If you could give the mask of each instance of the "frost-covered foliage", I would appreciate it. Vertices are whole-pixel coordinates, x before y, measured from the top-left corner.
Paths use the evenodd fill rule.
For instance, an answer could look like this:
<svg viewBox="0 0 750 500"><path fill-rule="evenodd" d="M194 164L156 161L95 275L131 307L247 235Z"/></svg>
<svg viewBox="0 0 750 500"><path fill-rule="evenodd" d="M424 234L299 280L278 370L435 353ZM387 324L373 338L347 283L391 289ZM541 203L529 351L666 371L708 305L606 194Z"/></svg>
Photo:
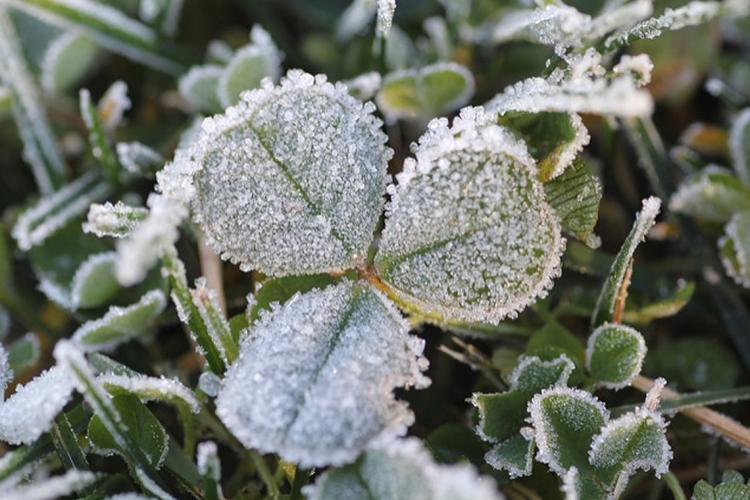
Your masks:
<svg viewBox="0 0 750 500"><path fill-rule="evenodd" d="M186 2L182 0L0 0L0 442L0 498L171 498L449 499L556 498L597 500L659 494L662 480L680 499L679 484L706 456L734 458L742 451L721 449L698 429L750 450L744 405L730 407L734 420L705 407L750 399L735 353L750 367L750 317L744 288L750 288L750 78L746 61L748 0L661 2L642 0L583 3L465 0L353 0L349 2ZM748 483L729 472L720 484L697 483L695 499L744 494ZM686 118L719 121L720 125L684 123ZM661 136L681 142L669 152ZM706 94L694 92L706 76ZM694 338L710 330L712 342Z"/></svg>

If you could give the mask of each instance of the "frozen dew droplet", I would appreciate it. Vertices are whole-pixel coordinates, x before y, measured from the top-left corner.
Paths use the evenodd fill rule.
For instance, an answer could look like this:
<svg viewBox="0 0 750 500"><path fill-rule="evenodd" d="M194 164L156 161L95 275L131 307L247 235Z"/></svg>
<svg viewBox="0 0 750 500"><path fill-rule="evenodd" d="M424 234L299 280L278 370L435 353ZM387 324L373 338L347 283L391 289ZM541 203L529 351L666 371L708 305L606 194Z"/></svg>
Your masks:
<svg viewBox="0 0 750 500"><path fill-rule="evenodd" d="M268 81L260 89L245 93L241 101L221 115L205 120L201 132L187 154L181 156L160 180L160 187L165 193L187 183L195 221L202 227L208 243L225 258L237 263L245 270L256 269L270 275L308 274L341 270L363 263L382 207L387 163L393 152L385 146L386 137L381 130L382 123L372 115L372 108L350 96L343 85L333 86L323 75L314 76L294 69L275 87Z"/></svg>
<svg viewBox="0 0 750 500"><path fill-rule="evenodd" d="M283 305L262 313L261 317L245 335L239 358L228 370L216 402L217 414L230 431L247 447L270 453L277 453L286 460L305 467L343 464L353 461L371 442L403 434L415 418L407 405L394 397L394 388L423 387L430 382L422 373L428 362L421 356L424 342L408 333L409 328L399 313L380 293L366 283L345 280L336 285L294 296Z"/></svg>
<svg viewBox="0 0 750 500"><path fill-rule="evenodd" d="M564 246L559 220L546 200L543 187L536 177L536 167L525 146L506 130L494 124L494 116L485 114L481 108L465 108L450 129L444 119L433 120L414 151L416 158L407 160L386 210L387 220L376 262L376 268L383 279L405 302L442 318L470 321L497 322L518 312L546 293L560 269L560 255Z"/></svg>

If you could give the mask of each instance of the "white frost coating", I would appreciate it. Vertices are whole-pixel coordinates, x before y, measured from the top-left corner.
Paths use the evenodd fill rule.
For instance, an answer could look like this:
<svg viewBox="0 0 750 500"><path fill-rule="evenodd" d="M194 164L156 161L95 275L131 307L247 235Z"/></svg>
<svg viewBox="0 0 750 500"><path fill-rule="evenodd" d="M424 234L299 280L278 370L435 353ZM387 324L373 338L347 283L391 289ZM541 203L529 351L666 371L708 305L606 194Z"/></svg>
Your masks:
<svg viewBox="0 0 750 500"><path fill-rule="evenodd" d="M422 356L424 341L408 334L409 326L390 302L367 283L344 280L339 284L295 296L282 306L263 313L252 329L245 332L239 358L228 370L216 402L217 414L224 424L246 447L278 454L288 461L298 463L303 467L345 464L352 461L371 443L404 434L415 418L406 404L395 399L394 389L402 387L426 387L430 381L421 373L429 364Z"/></svg>
<svg viewBox="0 0 750 500"><path fill-rule="evenodd" d="M199 377L198 384L199 389L207 395L211 397L215 397L218 395L221 385L221 379L217 375L210 371L202 372Z"/></svg>
<svg viewBox="0 0 750 500"><path fill-rule="evenodd" d="M465 84L464 90L452 100L439 103L441 108L423 110L418 108L416 112L423 111L439 114L454 110L466 104L474 94L475 88L475 78L469 69L459 64L451 62L441 62L416 69L405 69L392 72L385 76L382 83L381 89L385 89L389 85L400 80L413 79L415 83L415 97L418 101L422 94L427 93L429 89L424 86L424 81L432 75L442 72L451 72L461 76ZM384 115L389 124L401 118L413 119L425 117L415 116L414 111L408 107L399 107L391 105L387 99L387 93L379 92L376 97L376 101L378 108ZM431 118L436 115L433 114L425 118Z"/></svg>
<svg viewBox="0 0 750 500"><path fill-rule="evenodd" d="M382 78L380 73L374 71L359 75L352 79L343 82L349 90L349 93L360 100L365 101L372 99L381 87L382 83Z"/></svg>
<svg viewBox="0 0 750 500"><path fill-rule="evenodd" d="M396 8L396 0L377 0L377 9L376 32L379 37L387 37L393 25L393 19Z"/></svg>
<svg viewBox="0 0 750 500"><path fill-rule="evenodd" d="M105 252L92 255L88 258L78 267L71 283L70 296L70 304L76 309L81 306L83 294L86 287L92 286L91 279L98 279L98 273L109 268L114 269L117 254L114 252Z"/></svg>
<svg viewBox="0 0 750 500"><path fill-rule="evenodd" d="M583 150L590 142L590 135L579 114L573 113L569 113L570 123L575 131L575 135L572 141L565 144L565 148L557 153L556 162L551 173L547 179L547 181L551 180L563 174Z"/></svg>
<svg viewBox="0 0 750 500"><path fill-rule="evenodd" d="M106 389L118 388L134 394L144 401L180 401L188 406L193 414L200 413L200 404L192 392L178 380L161 377L151 377L143 375L133 376L119 375L111 373L106 373L96 378Z"/></svg>
<svg viewBox="0 0 750 500"><path fill-rule="evenodd" d="M307 486L302 490L309 500L332 500L342 498L361 498L427 500L502 500L502 496L491 478L479 476L473 466L468 464L446 465L436 464L423 444L415 438L389 440L385 443L374 445L365 453L361 462L355 465L356 471L348 470L345 476L328 473L322 475L314 485Z"/></svg>
<svg viewBox="0 0 750 500"><path fill-rule="evenodd" d="M578 477L578 469L573 465L562 477L561 491L564 495L565 500L581 500L580 489L580 483Z"/></svg>
<svg viewBox="0 0 750 500"><path fill-rule="evenodd" d="M106 497L106 500L152 500L153 497L149 497L139 494L131 492L126 493L121 493L114 495Z"/></svg>
<svg viewBox="0 0 750 500"><path fill-rule="evenodd" d="M119 242L117 246L118 256L117 277L122 286L131 286L143 280L150 269L163 254L168 249L172 247L179 237L178 227L188 214L187 208L181 203L169 197L152 193L149 198L147 203L150 209L148 216L144 218L130 234L128 238Z"/></svg>
<svg viewBox="0 0 750 500"><path fill-rule="evenodd" d="M41 7L28 3L24 0L4 0L4 2L25 11L46 22L64 29L77 29L85 33L101 46L111 51L159 70L174 74L182 69L180 64L158 53L159 37L157 33L147 26L131 18L116 8L91 0L46 0L50 7ZM75 11L77 16L61 14L65 10ZM109 36L110 30L123 34L119 36ZM123 42L124 37L130 38L134 42ZM80 17L86 21L79 21Z"/></svg>
<svg viewBox="0 0 750 500"><path fill-rule="evenodd" d="M53 193L42 198L20 216L12 231L12 235L16 240L20 249L26 251L42 243L50 236L72 219L85 212L92 203L106 196L110 191L109 186L93 171L89 171L76 180Z"/></svg>
<svg viewBox="0 0 750 500"><path fill-rule="evenodd" d="M522 81L508 87L486 104L487 111L502 114L511 111L541 112L546 111L600 114L627 117L649 116L653 110L653 101L648 91L639 89L631 74L622 74L610 79L594 74L584 73L560 79L533 77Z"/></svg>
<svg viewBox="0 0 750 500"><path fill-rule="evenodd" d="M3 399L5 391L8 385L12 380L14 376L13 371L10 366L9 357L7 352L4 347L0 343L0 399Z"/></svg>
<svg viewBox="0 0 750 500"><path fill-rule="evenodd" d="M718 241L719 251L723 265L727 274L738 284L746 288L750 288L750 210L735 213L725 227L725 235ZM727 251L731 251L731 255L727 255ZM726 251L725 247L730 247Z"/></svg>
<svg viewBox="0 0 750 500"><path fill-rule="evenodd" d="M677 191L672 194L669 203L670 210L704 220L715 222L727 222L736 211L750 208L750 186L743 185L731 170L711 164L701 170L686 177L678 187Z"/></svg>
<svg viewBox="0 0 750 500"><path fill-rule="evenodd" d="M523 355L510 376L511 390L523 390L523 386L528 383L534 383L534 380L530 381L524 380L535 376L535 371L539 369L555 369L562 366L559 378L551 386L566 386L569 378L575 368L573 361L567 355L563 354L558 357L548 361L544 361L537 356L533 356Z"/></svg>
<svg viewBox="0 0 750 500"><path fill-rule="evenodd" d="M633 379L640 374L647 350L642 334L633 328L620 324L604 323L595 329L593 333L589 336L585 353L585 361L587 370L591 370L591 366L592 358L597 348L617 347L616 339L609 339L610 346L606 344L602 345L601 337L614 329L621 334L629 335L631 338L636 339L637 349L632 358L619 360L618 368L631 370L629 375L625 379L616 381L598 381L597 385L610 389L617 390L621 389L630 385Z"/></svg>
<svg viewBox="0 0 750 500"><path fill-rule="evenodd" d="M151 148L139 142L132 142L128 143L117 143L116 147L116 151L119 162L126 170L133 174L141 176L149 177L164 164L164 158L157 152Z"/></svg>
<svg viewBox="0 0 750 500"><path fill-rule="evenodd" d="M637 85L642 86L651 83L651 74L654 66L650 58L647 54L640 54L633 56L625 54L621 58L619 62L613 68L615 74L632 74Z"/></svg>
<svg viewBox="0 0 750 500"><path fill-rule="evenodd" d="M128 96L128 89L127 84L123 81L116 81L109 87L99 101L97 110L103 126L108 131L113 131L121 122L125 111L129 110L132 104Z"/></svg>
<svg viewBox="0 0 750 500"><path fill-rule="evenodd" d="M76 30L63 33L52 41L45 51L44 56L40 65L41 69L40 82L43 89L48 92L54 94L67 90L68 86L75 84L92 63L97 53L97 48L95 44ZM63 82L58 79L63 76ZM71 61L72 56L76 59ZM72 64L73 68L67 67Z"/></svg>
<svg viewBox="0 0 750 500"><path fill-rule="evenodd" d="M191 106L197 110L208 112L213 112L219 110L221 105L219 101L217 93L219 80L224 72L224 68L217 65L210 64L208 65L194 66L178 80L178 90L181 96L187 100ZM231 58L233 54L229 53L229 57Z"/></svg>
<svg viewBox="0 0 750 500"><path fill-rule="evenodd" d="M523 468L519 467L517 463L511 460L508 460L506 456L501 453L503 442L492 447L483 457L486 462L495 469L507 471L511 479L523 477L531 475L533 467L533 463L534 447L533 443L529 443L528 449ZM523 438L528 442L533 440L533 434L528 436L521 432Z"/></svg>
<svg viewBox="0 0 750 500"><path fill-rule="evenodd" d="M387 139L381 130L382 122L373 116L374 104L363 104L347 93L345 86L330 84L323 75L314 76L293 69L275 88L267 79L260 89L244 93L241 102L224 113L204 120L201 133L188 152L177 159L158 175L160 189L167 195L192 200L193 218L202 228L208 242L222 257L238 264L245 271L256 269L272 276L338 271L364 263L382 205L387 163L393 153L385 144Z"/></svg>
<svg viewBox="0 0 750 500"><path fill-rule="evenodd" d="M732 124L728 141L730 153L735 171L745 184L750 186L750 106L741 111L735 118Z"/></svg>
<svg viewBox="0 0 750 500"><path fill-rule="evenodd" d="M648 390L643 407L647 410L652 411L656 411L659 407L663 391L666 385L666 380L660 376L659 378L655 379L651 388Z"/></svg>
<svg viewBox="0 0 750 500"><path fill-rule="evenodd" d="M253 25L250 35L251 43L237 50L228 64L223 70L218 82L218 96L223 108L236 104L239 98L238 91L251 90L258 87L264 78L269 78L275 82L279 80L283 55L274 43L269 33L259 25ZM238 89L234 87L241 82L245 88Z"/></svg>
<svg viewBox="0 0 750 500"><path fill-rule="evenodd" d="M152 321L166 306L166 298L162 290L156 289L144 294L137 302L126 307L112 306L105 315L98 319L89 321L80 326L74 333L71 341L76 344L79 349L87 351L108 351L125 342L130 340L140 333L146 325Z"/></svg>
<svg viewBox="0 0 750 500"><path fill-rule="evenodd" d="M561 477L565 477L568 469L558 462L559 445L553 437L555 435L554 424L546 417L546 413L542 405L543 401L549 397L564 396L583 401L593 407L601 416L605 424L609 419L609 412L604 404L590 393L583 390L564 387L557 387L546 389L533 397L528 406L530 416L529 421L534 426L534 436L537 447L537 460L548 465L553 471ZM570 417L575 418L575 414Z"/></svg>
<svg viewBox="0 0 750 500"><path fill-rule="evenodd" d="M13 444L30 444L50 428L55 417L60 412L70 399L75 384L70 374L64 367L55 366L40 374L25 385L18 385L14 394L0 405L0 440Z"/></svg>
<svg viewBox="0 0 750 500"><path fill-rule="evenodd" d="M386 208L387 219L375 264L382 278L406 301L444 318L495 323L508 316L513 316L538 298L543 297L560 271L560 255L564 246L559 220L546 201L542 185L536 178L536 167L524 144L501 127L494 125L494 116L486 113L480 108L465 108L449 129L446 119L434 119L414 149L415 159L406 159L402 173L397 175L398 184L389 186L391 201Z"/></svg>
<svg viewBox="0 0 750 500"><path fill-rule="evenodd" d="M198 444L196 454L196 459L198 471L202 476L206 476L217 482L220 480L221 472L217 446L215 442L211 441L206 441Z"/></svg>
<svg viewBox="0 0 750 500"><path fill-rule="evenodd" d="M149 213L147 209L140 207L131 207L119 201L115 204L108 202L101 204L90 204L89 211L87 217L87 222L83 223L82 227L84 232L94 234L99 237L106 237L123 238L129 235Z"/></svg>
<svg viewBox="0 0 750 500"><path fill-rule="evenodd" d="M336 29L336 35L339 40L344 41L348 40L363 31L371 22L377 11L377 0L353 0L352 2L343 13L339 19Z"/></svg>
<svg viewBox="0 0 750 500"><path fill-rule="evenodd" d="M501 20L493 26L490 32L479 38L491 43L498 44L513 40L526 40L549 45L556 45L564 40L575 38L579 39L591 22L591 17L580 12L574 8L561 3L540 7L534 10L527 9L511 11L502 16Z"/></svg>
<svg viewBox="0 0 750 500"><path fill-rule="evenodd" d="M226 340L232 337L230 326L225 316L222 311L216 291L208 288L206 279L203 276L195 280L195 288L190 291L192 297L192 301L204 325L213 345L215 346L220 356L226 365L229 365L229 360L227 356L225 345Z"/></svg>
<svg viewBox="0 0 750 500"><path fill-rule="evenodd" d="M74 493L82 490L91 484L96 480L97 475L89 471L83 471L72 469L65 472L65 474L35 481L26 485L19 486L8 490L0 491L0 495L5 500L52 500L67 497Z"/></svg>

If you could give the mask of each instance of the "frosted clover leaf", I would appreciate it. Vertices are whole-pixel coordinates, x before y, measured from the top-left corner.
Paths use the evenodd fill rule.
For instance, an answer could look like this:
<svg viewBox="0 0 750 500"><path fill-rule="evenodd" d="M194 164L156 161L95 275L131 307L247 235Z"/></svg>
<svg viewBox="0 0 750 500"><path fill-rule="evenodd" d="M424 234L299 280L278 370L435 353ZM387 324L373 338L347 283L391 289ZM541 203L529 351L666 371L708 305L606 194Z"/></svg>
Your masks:
<svg viewBox="0 0 750 500"><path fill-rule="evenodd" d="M386 212L387 220L375 265L382 278L402 300L440 319L447 318L470 321L497 322L516 313L545 294L555 276L559 273L560 255L564 245L559 220L546 200L542 185L536 178L535 164L524 144L504 129L493 124L494 117L486 114L479 108L466 108L450 129L444 119L434 120L414 151L416 159L407 160L402 173L397 176L398 184L388 188L392 198Z"/></svg>
<svg viewBox="0 0 750 500"><path fill-rule="evenodd" d="M380 130L381 122L372 115L373 104L363 104L348 94L345 87L331 84L322 76L316 77L293 69L276 88L266 79L261 89L245 93L240 103L223 114L206 120L200 134L183 161L184 172L193 172L191 180L198 191L191 201L195 221L202 227L209 243L225 258L237 263L245 270L256 269L270 275L308 274L343 270L363 263L382 207L387 162L393 154L385 145L386 137ZM167 190L187 177L163 175L159 186Z"/></svg>
<svg viewBox="0 0 750 500"><path fill-rule="evenodd" d="M428 363L422 358L423 340L408 335L408 326L393 306L378 292L367 283L344 280L341 284L295 296L283 306L262 314L260 320L245 335L238 360L228 370L216 402L217 414L227 427L245 446L265 452L276 452L286 460L299 463L304 467L342 464L353 461L369 443L402 434L415 418L406 404L395 399L392 391L399 387L424 387L430 382L421 373Z"/></svg>
<svg viewBox="0 0 750 500"><path fill-rule="evenodd" d="M597 328L589 338L586 353L586 365L592 376L602 386L613 389L619 389L628 385L640 372L646 353L646 346L642 335L634 329L623 325L606 323Z"/></svg>
<svg viewBox="0 0 750 500"><path fill-rule="evenodd" d="M501 495L497 493L491 479L479 477L471 465L439 465L435 463L429 453L416 438L397 440L375 446L368 450L355 464L328 472L321 476L315 484L307 487L303 490L310 500L350 500L362 498L387 499L434 500L502 500Z"/></svg>

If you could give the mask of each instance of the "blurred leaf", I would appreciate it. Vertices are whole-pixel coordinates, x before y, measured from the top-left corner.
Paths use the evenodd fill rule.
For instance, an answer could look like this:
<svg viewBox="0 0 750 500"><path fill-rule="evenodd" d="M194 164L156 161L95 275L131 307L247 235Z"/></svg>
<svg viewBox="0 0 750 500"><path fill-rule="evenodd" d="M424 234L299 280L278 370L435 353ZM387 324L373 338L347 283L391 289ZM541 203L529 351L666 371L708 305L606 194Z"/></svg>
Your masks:
<svg viewBox="0 0 750 500"><path fill-rule="evenodd" d="M713 165L685 178L669 201L669 207L672 211L712 222L727 222L736 211L750 209L750 186L745 186L735 174L727 169Z"/></svg>
<svg viewBox="0 0 750 500"><path fill-rule="evenodd" d="M740 371L736 358L732 353L719 343L710 340L698 339L677 339L664 344L650 350L645 361L644 372L654 377L660 376L665 378L682 390L715 390L733 387L737 383Z"/></svg>
<svg viewBox="0 0 750 500"><path fill-rule="evenodd" d="M746 288L750 288L750 210L744 210L734 214L725 228L725 235L718 241L719 249L719 254L726 272L732 278L739 284Z"/></svg>
<svg viewBox="0 0 750 500"><path fill-rule="evenodd" d="M39 341L34 333L29 333L11 343L8 348L8 357L10 366L15 374L22 374L26 369L35 365L39 361L40 355L40 350Z"/></svg>
<svg viewBox="0 0 750 500"><path fill-rule="evenodd" d="M117 255L114 251L90 255L78 269L73 278L71 286L71 302L74 309L96 307L104 305L114 297L121 288L115 274L115 266Z"/></svg>
<svg viewBox="0 0 750 500"><path fill-rule="evenodd" d="M645 305L637 308L632 306L626 309L623 316L624 322L642 325L648 324L656 319L671 317L679 313L690 301L695 290L695 283L691 282L682 283L666 297L655 301L650 301Z"/></svg>
<svg viewBox="0 0 750 500"><path fill-rule="evenodd" d="M93 66L100 52L98 46L87 37L70 30L57 38L47 47L42 64L41 83L45 91L54 95L65 93L77 85Z"/></svg>
<svg viewBox="0 0 750 500"><path fill-rule="evenodd" d="M462 424L451 423L443 425L431 432L429 436L425 439L425 444L428 446L438 462L445 463L454 463L459 462L463 459L467 459L471 462L477 464L482 462L484 452L484 448L479 438L473 431Z"/></svg>

